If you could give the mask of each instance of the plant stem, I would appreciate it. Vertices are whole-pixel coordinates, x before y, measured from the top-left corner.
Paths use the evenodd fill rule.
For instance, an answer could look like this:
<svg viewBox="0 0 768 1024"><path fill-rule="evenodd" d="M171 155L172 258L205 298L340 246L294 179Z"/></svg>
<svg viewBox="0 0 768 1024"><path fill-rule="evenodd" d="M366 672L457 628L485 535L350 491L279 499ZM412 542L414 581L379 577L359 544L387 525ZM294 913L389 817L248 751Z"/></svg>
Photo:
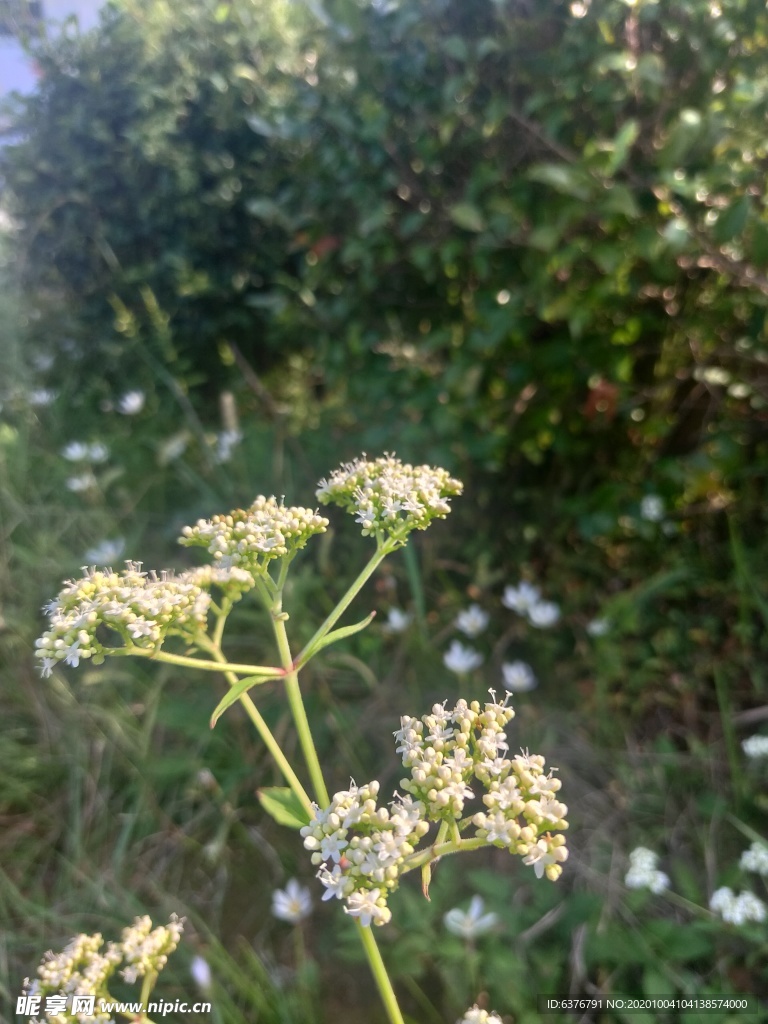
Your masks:
<svg viewBox="0 0 768 1024"><path fill-rule="evenodd" d="M130 649L115 649L104 652L110 655L118 655L122 654L149 658L156 661L161 661L171 664L209 671L222 672L222 661L210 661L188 656L176 655L163 651L150 650L135 647ZM236 664L227 663L227 669L232 675L253 676L263 676L264 680L278 678L283 675L283 670L277 667Z"/></svg>
<svg viewBox="0 0 768 1024"><path fill-rule="evenodd" d="M478 849L488 845L485 839L474 837L468 839L450 840L443 842L436 842L431 846L406 858L400 868L400 873L403 874L421 867L428 863L441 857L460 852L467 852Z"/></svg>
<svg viewBox="0 0 768 1024"><path fill-rule="evenodd" d="M372 926L365 927L356 921L356 925L378 989L388 1017L391 1024L404 1024L404 1020L398 1004L396 996L373 933Z"/></svg>
<svg viewBox="0 0 768 1024"><path fill-rule="evenodd" d="M303 649L296 660L297 663L302 663L306 652L311 651L318 642L330 631L378 566L393 549L391 545L384 543L376 549L375 553L348 589L334 609L328 616Z"/></svg>
<svg viewBox="0 0 768 1024"><path fill-rule="evenodd" d="M310 798L294 771L266 722L247 693L239 698L240 702L259 733L263 741L275 760L286 781L310 817L314 817L314 809ZM235 685L238 681L220 648L211 645L210 649L213 657L217 660L219 669L224 675L230 686Z"/></svg>
<svg viewBox="0 0 768 1024"><path fill-rule="evenodd" d="M282 612L281 602L279 598L273 609L272 622L281 661L286 671L284 681L290 707L312 783L315 797L321 807L327 807L330 803L330 798L326 787L299 686L298 674L294 667Z"/></svg>

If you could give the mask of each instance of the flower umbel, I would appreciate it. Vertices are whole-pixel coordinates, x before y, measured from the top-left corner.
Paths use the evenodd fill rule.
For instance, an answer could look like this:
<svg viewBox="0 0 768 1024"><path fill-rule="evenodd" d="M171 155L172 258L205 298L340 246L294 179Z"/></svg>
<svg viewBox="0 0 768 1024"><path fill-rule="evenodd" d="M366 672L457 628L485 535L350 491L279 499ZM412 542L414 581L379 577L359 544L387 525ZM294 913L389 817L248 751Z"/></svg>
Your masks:
<svg viewBox="0 0 768 1024"><path fill-rule="evenodd" d="M184 527L180 541L182 545L204 547L221 566L237 566L258 575L264 575L271 560L293 555L304 546L313 535L325 532L329 521L310 509L299 507L287 507L274 497L259 496L247 510L236 509L226 515L216 515L210 520L199 520L195 525Z"/></svg>
<svg viewBox="0 0 768 1024"><path fill-rule="evenodd" d="M403 545L408 534L415 529L426 529L435 518L445 518L450 511L450 498L462 492L462 484L443 469L405 464L393 456L387 455L372 461L362 457L333 471L328 479L321 480L316 495L322 504L334 503L356 517L364 536L374 535L378 540L389 539Z"/></svg>
<svg viewBox="0 0 768 1024"><path fill-rule="evenodd" d="M629 854L630 866L625 877L625 884L628 888L639 889L647 889L655 894L659 894L669 887L670 881L665 873L657 869L658 855L649 849L642 847L638 847Z"/></svg>

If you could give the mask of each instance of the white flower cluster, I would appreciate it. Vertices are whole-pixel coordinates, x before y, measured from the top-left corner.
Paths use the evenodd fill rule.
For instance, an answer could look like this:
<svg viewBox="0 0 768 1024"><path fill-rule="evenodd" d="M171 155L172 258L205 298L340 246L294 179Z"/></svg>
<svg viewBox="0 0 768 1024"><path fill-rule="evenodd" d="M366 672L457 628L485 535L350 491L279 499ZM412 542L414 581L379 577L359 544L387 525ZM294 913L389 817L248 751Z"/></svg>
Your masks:
<svg viewBox="0 0 768 1024"><path fill-rule="evenodd" d="M629 856L630 866L625 877L625 884L628 888L637 889L647 889L655 894L659 894L669 887L670 881L665 873L657 869L658 855L649 849L642 847L638 847L631 852Z"/></svg>
<svg viewBox="0 0 768 1024"><path fill-rule="evenodd" d="M110 1024L111 1014L101 1009L102 1000L111 1000L107 987L108 980L122 962L126 965L121 974L129 984L145 974L160 972L178 943L183 929L183 922L173 915L168 925L153 929L150 917L137 918L132 925L123 930L120 943L110 942L103 949L104 941L101 934L75 936L60 953L48 952L37 970L37 977L30 983L25 980L24 995L39 996L48 1005L55 1000L59 1004L56 1010L48 1010L44 1019L61 1024L84 1024ZM73 1008L72 996L95 996L95 1011L86 1015Z"/></svg>
<svg viewBox="0 0 768 1024"><path fill-rule="evenodd" d="M36 642L36 657L41 659L41 674L47 677L58 660L77 668L80 660L93 659L97 665L112 648L126 646L154 649L160 646L168 634L185 634L190 637L205 625L210 599L198 570L178 575L164 571L159 574L142 572L141 563L128 561L122 574L107 570L86 569L84 577L67 583L56 599L46 605L51 625Z"/></svg>
<svg viewBox="0 0 768 1024"><path fill-rule="evenodd" d="M755 759L764 757L768 757L768 736L756 734L746 739L742 743L742 748L745 754L750 758Z"/></svg>
<svg viewBox="0 0 768 1024"><path fill-rule="evenodd" d="M743 852L738 866L743 870L751 871L764 876L768 876L768 845L759 841L755 841L751 846L749 850Z"/></svg>
<svg viewBox="0 0 768 1024"><path fill-rule="evenodd" d="M362 535L386 536L404 543L406 536L414 529L426 529L434 518L445 518L450 511L450 497L462 493L462 484L442 468L406 465L392 455L370 461L363 457L343 465L318 483L317 497L323 504L334 503L354 515L363 528Z"/></svg>
<svg viewBox="0 0 768 1024"><path fill-rule="evenodd" d="M422 803L429 821L458 820L464 812L465 804L476 796L471 784L478 781L486 790L481 799L486 809L471 816L478 838L523 857L525 865L533 866L538 877L545 875L554 882L562 872L561 863L567 859L564 836L552 836L551 830L567 830L567 807L554 797L561 787L560 781L544 773L545 759L539 755L523 753L507 759L508 746L504 729L515 714L505 703L487 702L482 708L476 700L470 704L461 699L451 711L440 704L433 705L432 713L420 719L406 716L401 719L401 728L395 734L405 767L410 769L411 778L402 780L401 787Z"/></svg>
<svg viewBox="0 0 768 1024"><path fill-rule="evenodd" d="M538 628L547 628L556 624L560 618L560 608L555 602L541 600L541 589L523 580L516 586L507 586L504 591L501 604L520 615L527 617L530 624Z"/></svg>
<svg viewBox="0 0 768 1024"><path fill-rule="evenodd" d="M503 1024L501 1018L495 1013L484 1010L476 1005L467 1010L463 1017L458 1020L455 1024Z"/></svg>
<svg viewBox="0 0 768 1024"><path fill-rule="evenodd" d="M204 547L221 566L237 566L258 575L264 575L271 560L293 554L304 546L313 535L325 532L329 521L313 510L300 507L287 507L274 497L259 496L247 510L237 509L227 514L214 516L211 520L199 520L195 526L185 526L179 539L182 545Z"/></svg>
<svg viewBox="0 0 768 1024"><path fill-rule="evenodd" d="M429 828L424 818L424 806L410 798L397 795L389 809L377 806L379 783L375 781L360 787L352 783L349 790L336 793L329 807L317 811L312 821L301 829L305 848L311 851L313 864L321 866L317 876L326 889L323 900L334 897L346 900L345 912L359 919L364 926L386 924L392 917L386 902L389 894L397 888L400 866Z"/></svg>
<svg viewBox="0 0 768 1024"><path fill-rule="evenodd" d="M76 462L83 462L100 463L106 461L109 455L108 448L101 442L88 443L75 441L71 441L61 451L62 456L69 461Z"/></svg>
<svg viewBox="0 0 768 1024"><path fill-rule="evenodd" d="M722 887L714 892L709 902L710 909L721 916L724 921L739 926L752 922L762 923L766 918L766 905L751 892L746 891L737 895L728 887Z"/></svg>
<svg viewBox="0 0 768 1024"><path fill-rule="evenodd" d="M121 973L126 982L131 983L150 973L156 973L166 965L168 957L177 947L183 930L183 921L173 914L168 924L153 929L151 919L146 915L135 920L133 925L125 929L122 934L121 944L125 965Z"/></svg>

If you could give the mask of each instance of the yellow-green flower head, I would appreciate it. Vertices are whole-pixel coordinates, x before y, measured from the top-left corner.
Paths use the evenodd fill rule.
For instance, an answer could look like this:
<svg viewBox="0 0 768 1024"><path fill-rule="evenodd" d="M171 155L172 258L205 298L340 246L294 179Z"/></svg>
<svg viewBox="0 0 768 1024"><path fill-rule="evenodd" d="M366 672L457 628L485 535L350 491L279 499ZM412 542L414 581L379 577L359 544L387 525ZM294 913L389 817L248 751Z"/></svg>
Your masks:
<svg viewBox="0 0 768 1024"><path fill-rule="evenodd" d="M333 503L345 509L361 524L364 536L388 537L403 542L412 529L426 529L434 518L445 518L450 511L450 497L461 494L463 485L442 468L405 464L390 454L374 460L367 460L364 456L335 470L328 479L321 480L316 494L319 501L324 504Z"/></svg>
<svg viewBox="0 0 768 1024"><path fill-rule="evenodd" d="M138 647L150 650L157 649L169 634L193 635L205 626L210 599L193 572L176 575L171 572L142 572L141 563L128 561L123 572L87 568L82 578L67 583L57 598L45 606L50 618L50 626L36 642L36 657L41 659L41 674L46 677L59 660L76 668L80 661L93 658L97 664L112 650L123 647Z"/></svg>
<svg viewBox="0 0 768 1024"><path fill-rule="evenodd" d="M199 520L195 526L185 527L179 540L182 545L204 547L219 565L237 567L259 575L266 573L268 564L271 560L293 554L304 546L313 535L325 532L329 521L313 510L300 507L287 507L274 497L259 496L247 510L237 509L225 515L216 515L210 520Z"/></svg>

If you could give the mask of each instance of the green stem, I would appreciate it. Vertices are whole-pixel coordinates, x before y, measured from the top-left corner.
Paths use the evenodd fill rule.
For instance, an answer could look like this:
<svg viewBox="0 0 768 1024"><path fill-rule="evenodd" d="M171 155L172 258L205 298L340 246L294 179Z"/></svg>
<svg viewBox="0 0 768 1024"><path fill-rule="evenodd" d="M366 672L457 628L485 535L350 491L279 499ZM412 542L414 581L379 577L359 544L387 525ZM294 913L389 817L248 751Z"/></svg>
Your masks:
<svg viewBox="0 0 768 1024"><path fill-rule="evenodd" d="M294 667L282 612L281 601L277 601L273 609L272 616L273 627L282 664L286 670L284 681L290 707L312 783L316 799L321 807L327 807L330 803L330 798L326 787L299 686L298 674Z"/></svg>
<svg viewBox="0 0 768 1024"><path fill-rule="evenodd" d="M399 1007L396 996L373 933L372 926L365 927L356 921L356 925L378 989L388 1017L391 1024L404 1024L404 1020Z"/></svg>
<svg viewBox="0 0 768 1024"><path fill-rule="evenodd" d="M239 699L246 713L255 726L267 748L272 755L289 786L301 803L310 818L314 816L314 808L310 798L294 771L266 722L247 693L242 695ZM224 675L230 686L236 685L238 680L220 649L211 646L210 650L213 656L218 662L218 668Z"/></svg>
<svg viewBox="0 0 768 1024"><path fill-rule="evenodd" d="M421 867L428 863L441 857L461 852L469 852L488 845L485 839L477 837L467 839L451 840L444 842L436 842L431 846L422 851L413 854L406 858L399 869L401 875Z"/></svg>
<svg viewBox="0 0 768 1024"><path fill-rule="evenodd" d="M391 544L382 543L335 607L305 646L296 660L297 664L304 663L305 653L311 651L320 640L327 635L378 566L395 548Z"/></svg>
<svg viewBox="0 0 768 1024"><path fill-rule="evenodd" d="M167 652L134 647L125 649L115 649L104 652L110 655L127 655L143 657L176 665L209 671L222 672L222 662L217 661L208 661L194 657L171 654ZM276 667L259 666L227 663L227 670L234 675L251 676L263 676L267 678L278 678L283 675L283 669Z"/></svg>

